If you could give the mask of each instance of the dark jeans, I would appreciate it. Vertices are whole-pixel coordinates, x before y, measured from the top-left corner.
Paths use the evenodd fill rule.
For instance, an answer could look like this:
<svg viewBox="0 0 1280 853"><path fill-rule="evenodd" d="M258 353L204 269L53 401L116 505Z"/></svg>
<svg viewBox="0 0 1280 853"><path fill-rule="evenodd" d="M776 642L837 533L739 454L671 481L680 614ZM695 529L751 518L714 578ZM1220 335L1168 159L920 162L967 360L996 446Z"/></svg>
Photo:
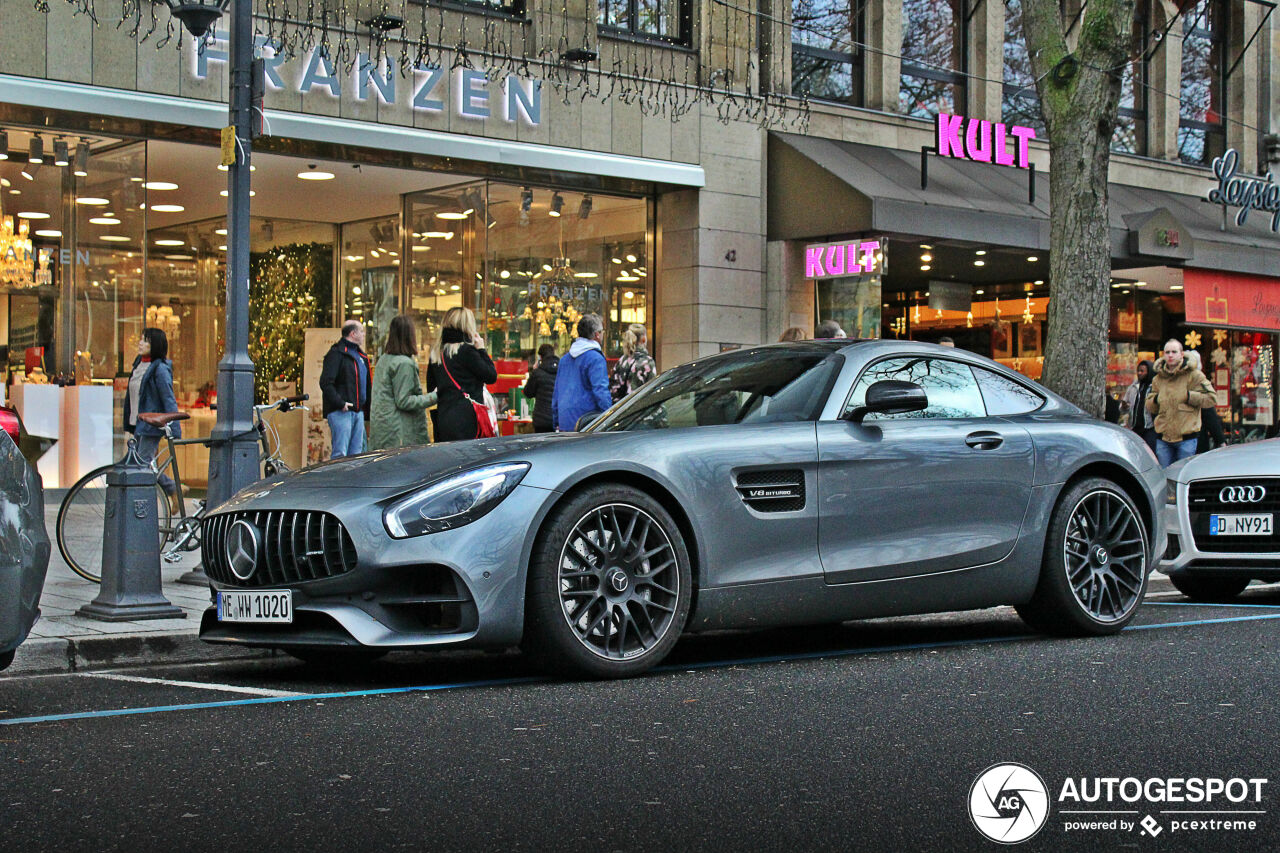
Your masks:
<svg viewBox="0 0 1280 853"><path fill-rule="evenodd" d="M137 452L144 460L150 462L155 460L157 453L161 436L136 436ZM172 478L161 472L158 478L158 482L166 494L172 495L176 493L176 485Z"/></svg>
<svg viewBox="0 0 1280 853"><path fill-rule="evenodd" d="M1145 428L1138 433L1154 452L1156 449L1156 443L1158 439L1158 436L1154 428Z"/></svg>

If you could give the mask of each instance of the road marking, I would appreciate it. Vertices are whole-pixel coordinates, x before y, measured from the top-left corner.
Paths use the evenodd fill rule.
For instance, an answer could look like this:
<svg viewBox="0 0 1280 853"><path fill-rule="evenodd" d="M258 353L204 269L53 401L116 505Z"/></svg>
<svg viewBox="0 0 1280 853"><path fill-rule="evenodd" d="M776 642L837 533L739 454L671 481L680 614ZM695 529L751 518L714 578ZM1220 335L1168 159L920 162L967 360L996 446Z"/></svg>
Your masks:
<svg viewBox="0 0 1280 853"><path fill-rule="evenodd" d="M283 691L223 684L185 681L137 676L103 672L77 672L76 676L177 687L209 690L269 697L297 697L307 695L294 691Z"/></svg>
<svg viewBox="0 0 1280 853"><path fill-rule="evenodd" d="M467 682L310 694L301 694L212 702L66 713L22 718L0 719L0 726L5 726L231 707L426 692L435 692L461 689L549 683L549 679L540 677L515 677ZM740 659L665 665L654 668L653 672L675 672L755 664L822 659L929 649L948 648L1043 639L1043 634L1014 634L1004 636L925 643L829 650ZM1280 619L1280 613L1265 614L1127 626L1124 630L1143 630Z"/></svg>

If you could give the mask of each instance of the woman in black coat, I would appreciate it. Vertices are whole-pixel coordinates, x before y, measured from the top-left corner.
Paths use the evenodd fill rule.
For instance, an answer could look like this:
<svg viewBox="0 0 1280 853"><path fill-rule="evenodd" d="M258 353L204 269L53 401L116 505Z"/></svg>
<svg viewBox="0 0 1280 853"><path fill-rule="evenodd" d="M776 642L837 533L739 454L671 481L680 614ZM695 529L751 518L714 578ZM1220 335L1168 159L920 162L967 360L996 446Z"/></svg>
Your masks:
<svg viewBox="0 0 1280 853"><path fill-rule="evenodd" d="M477 333L474 315L465 307L450 308L444 318L439 341L433 349L427 375L427 390L439 392L437 408L433 411L435 442L478 438L478 424L472 402L484 404L484 386L497 380L497 371L491 359L484 349L484 341Z"/></svg>
<svg viewBox="0 0 1280 853"><path fill-rule="evenodd" d="M531 371L523 390L526 397L535 399L532 421L535 432L552 432L554 428L551 415L552 400L559 360L552 345L548 343L541 346L538 351L540 362Z"/></svg>

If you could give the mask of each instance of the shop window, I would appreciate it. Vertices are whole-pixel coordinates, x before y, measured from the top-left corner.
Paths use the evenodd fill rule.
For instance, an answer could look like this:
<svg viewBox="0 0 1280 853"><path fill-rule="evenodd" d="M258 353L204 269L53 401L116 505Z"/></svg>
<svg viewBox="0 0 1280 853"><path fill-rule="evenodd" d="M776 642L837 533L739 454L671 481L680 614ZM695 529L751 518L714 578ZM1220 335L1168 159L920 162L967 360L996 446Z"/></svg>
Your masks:
<svg viewBox="0 0 1280 853"><path fill-rule="evenodd" d="M347 223L341 227L339 263L343 312L337 324L351 318L363 322L366 329L365 351L375 359L381 352L392 319L399 313L399 270L401 262L399 216L393 215Z"/></svg>
<svg viewBox="0 0 1280 853"><path fill-rule="evenodd" d="M851 5L849 0L792 0L792 94L814 99L847 103L857 106L863 104L863 54L861 43L864 39L862 27L864 4Z"/></svg>
<svg viewBox="0 0 1280 853"><path fill-rule="evenodd" d="M605 35L619 35L686 45L690 40L691 0L598 0L597 20L599 31Z"/></svg>
<svg viewBox="0 0 1280 853"><path fill-rule="evenodd" d="M967 40L966 30L967 0L903 0L901 71L899 98L899 111L906 115L929 118L940 112L955 113L964 112Z"/></svg>
<svg viewBox="0 0 1280 853"><path fill-rule="evenodd" d="M1003 66L1002 118L1006 124L1033 127L1041 138L1047 136L1024 33L1022 21L1023 14L1022 0L1006 0Z"/></svg>
<svg viewBox="0 0 1280 853"><path fill-rule="evenodd" d="M951 419L984 417L986 413L983 397L968 365L943 359L916 357L904 357L883 360L867 368L860 377L846 405L846 411L863 404L867 390L872 384L884 380L893 380L911 382L923 387L929 405L924 410L895 414L870 413L866 416L865 421L911 419Z"/></svg>
<svg viewBox="0 0 1280 853"><path fill-rule="evenodd" d="M1207 165L1224 151L1225 146L1224 113L1226 100L1225 57L1228 5L1224 0L1196 0L1182 12L1182 49L1178 138L1179 155L1183 162Z"/></svg>
<svg viewBox="0 0 1280 853"><path fill-rule="evenodd" d="M477 9L523 19L527 13L527 0L430 0L430 5L434 5L464 9ZM408 0L409 4L419 6L428 5L428 0Z"/></svg>

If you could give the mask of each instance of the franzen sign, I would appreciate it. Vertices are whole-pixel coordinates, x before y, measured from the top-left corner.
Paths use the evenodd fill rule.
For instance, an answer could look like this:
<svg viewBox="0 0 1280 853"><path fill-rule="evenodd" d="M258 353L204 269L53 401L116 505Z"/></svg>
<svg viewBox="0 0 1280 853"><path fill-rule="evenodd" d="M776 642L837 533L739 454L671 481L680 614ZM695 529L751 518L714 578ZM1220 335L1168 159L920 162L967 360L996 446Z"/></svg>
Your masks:
<svg viewBox="0 0 1280 853"><path fill-rule="evenodd" d="M444 112L448 98L455 114L462 118L482 122L496 116L507 122L521 121L528 126L541 125L542 81L511 74L501 81L498 94L490 91L488 74L484 69L457 68L450 81L446 79L447 69L437 66L414 66L412 76L403 80L385 58L376 65L368 53L360 52L350 75L342 75L322 47L316 46L296 60L277 55L265 36L255 36L255 56L263 59L267 89L278 91L287 89L304 96L316 93L335 99L348 95L361 103L375 96L382 104L394 104L403 98L412 110L433 113ZM191 74L202 81L208 76L210 63L227 63L226 33L215 32L209 43L201 45L193 40Z"/></svg>
<svg viewBox="0 0 1280 853"><path fill-rule="evenodd" d="M1280 231L1280 185L1275 184L1273 176L1269 171L1265 178L1238 174L1240 154L1236 149L1230 148L1212 162L1212 171L1219 184L1209 191L1207 198L1211 203L1238 208L1234 218L1237 226L1244 226L1251 210L1259 210L1271 214L1270 228L1274 232Z"/></svg>

